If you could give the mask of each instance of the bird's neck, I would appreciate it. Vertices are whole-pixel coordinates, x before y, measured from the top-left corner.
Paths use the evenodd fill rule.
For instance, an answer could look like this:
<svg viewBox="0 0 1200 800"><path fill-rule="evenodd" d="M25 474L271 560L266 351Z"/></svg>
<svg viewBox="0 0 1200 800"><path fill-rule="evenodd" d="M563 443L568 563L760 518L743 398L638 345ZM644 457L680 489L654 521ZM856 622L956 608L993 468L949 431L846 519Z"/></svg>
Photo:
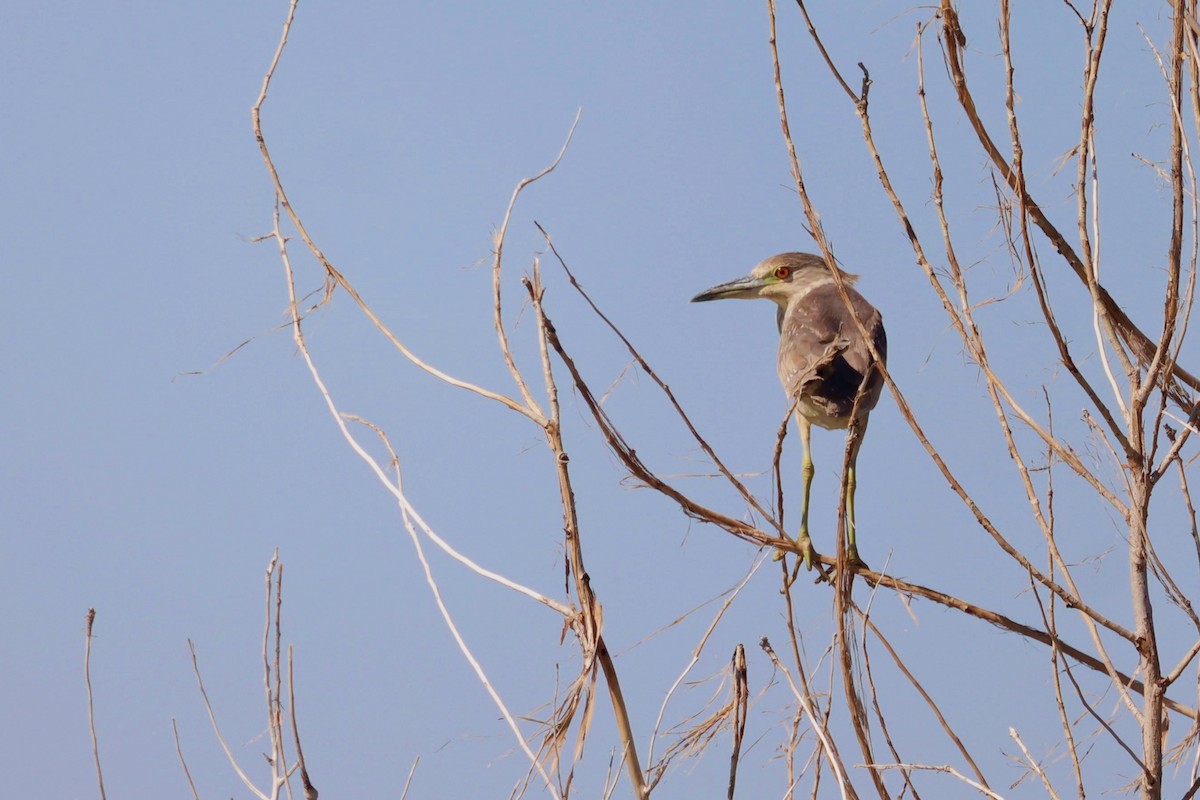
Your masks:
<svg viewBox="0 0 1200 800"><path fill-rule="evenodd" d="M788 297L779 299L780 305L784 308L801 300L813 290L828 285L835 284L835 279L827 270L810 270L793 277L793 290ZM843 272L842 278L845 285L852 286L856 277Z"/></svg>
<svg viewBox="0 0 1200 800"><path fill-rule="evenodd" d="M824 270L807 270L796 275L792 279L792 291L786 295L775 295L769 297L777 306L777 325L782 331L782 323L789 309L806 298L815 289L836 283L834 276L826 269ZM853 286L859 276L839 270L840 276L844 285L848 288Z"/></svg>
<svg viewBox="0 0 1200 800"><path fill-rule="evenodd" d="M836 283L834 277L827 271L819 271L812 270L798 275L793 278L793 291L785 296L774 296L770 298L777 304L777 325L782 332L782 323L790 308L801 302L815 289ZM841 272L844 284L848 287L852 286L857 276L849 273Z"/></svg>

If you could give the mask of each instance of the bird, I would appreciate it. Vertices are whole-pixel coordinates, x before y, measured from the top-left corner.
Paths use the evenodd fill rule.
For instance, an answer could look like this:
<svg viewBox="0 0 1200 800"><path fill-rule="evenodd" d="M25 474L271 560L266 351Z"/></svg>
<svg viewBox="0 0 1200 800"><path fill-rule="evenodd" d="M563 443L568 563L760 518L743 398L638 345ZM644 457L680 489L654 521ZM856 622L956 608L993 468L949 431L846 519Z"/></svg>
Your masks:
<svg viewBox="0 0 1200 800"><path fill-rule="evenodd" d="M854 510L857 459L870 414L879 401L884 381L880 366L886 366L887 341L881 313L853 287L858 277L829 264L821 255L789 251L764 259L745 277L719 284L694 296L691 303L725 299L769 299L777 305L777 324L779 329L778 374L794 413L802 444L803 505L797 542L806 567L811 569L815 554L808 529L808 510L811 486L815 470L811 456L811 426L834 430L847 430L849 453L846 502L847 554L852 564L863 565L858 556ZM846 297L839 290L833 270L840 276Z"/></svg>

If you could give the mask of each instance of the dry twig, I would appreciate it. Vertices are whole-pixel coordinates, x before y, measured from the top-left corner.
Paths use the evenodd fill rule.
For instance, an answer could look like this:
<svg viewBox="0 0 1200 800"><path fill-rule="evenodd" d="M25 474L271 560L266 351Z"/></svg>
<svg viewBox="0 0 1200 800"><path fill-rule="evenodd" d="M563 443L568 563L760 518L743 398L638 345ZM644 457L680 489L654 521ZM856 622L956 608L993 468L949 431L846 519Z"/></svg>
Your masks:
<svg viewBox="0 0 1200 800"><path fill-rule="evenodd" d="M89 728L91 738L93 759L97 777L99 793L102 800L106 798L94 716L94 701L90 673L90 658L93 626L96 612L94 608L89 608L86 618L85 647L85 661L84 665Z"/></svg>

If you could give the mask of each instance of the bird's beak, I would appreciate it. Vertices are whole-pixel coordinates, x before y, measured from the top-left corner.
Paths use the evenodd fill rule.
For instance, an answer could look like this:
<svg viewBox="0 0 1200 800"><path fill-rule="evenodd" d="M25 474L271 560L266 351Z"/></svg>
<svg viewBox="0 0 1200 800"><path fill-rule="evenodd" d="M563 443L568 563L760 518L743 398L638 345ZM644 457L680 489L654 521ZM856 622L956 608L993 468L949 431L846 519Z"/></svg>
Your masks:
<svg viewBox="0 0 1200 800"><path fill-rule="evenodd" d="M769 279L748 276L713 286L691 298L691 302L701 302L722 299L751 299L759 297L761 289L773 282Z"/></svg>

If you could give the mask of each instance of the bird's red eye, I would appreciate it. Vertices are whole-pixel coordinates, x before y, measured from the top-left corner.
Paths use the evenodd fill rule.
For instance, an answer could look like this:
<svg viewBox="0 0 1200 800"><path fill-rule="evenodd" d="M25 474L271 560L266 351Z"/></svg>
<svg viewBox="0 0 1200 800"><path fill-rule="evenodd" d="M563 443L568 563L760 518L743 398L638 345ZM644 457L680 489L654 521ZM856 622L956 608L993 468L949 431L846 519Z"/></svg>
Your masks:
<svg viewBox="0 0 1200 800"><path fill-rule="evenodd" d="M774 277L779 280L785 280L789 278L791 271L789 267L781 266L774 269Z"/></svg>

